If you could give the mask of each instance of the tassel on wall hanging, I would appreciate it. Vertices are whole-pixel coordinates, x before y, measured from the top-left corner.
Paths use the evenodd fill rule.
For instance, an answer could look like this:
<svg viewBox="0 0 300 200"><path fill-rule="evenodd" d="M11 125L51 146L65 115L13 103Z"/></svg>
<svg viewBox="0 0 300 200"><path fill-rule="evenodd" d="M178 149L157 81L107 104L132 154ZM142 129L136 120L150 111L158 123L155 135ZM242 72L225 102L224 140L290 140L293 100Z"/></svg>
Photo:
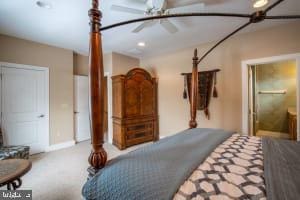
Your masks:
<svg viewBox="0 0 300 200"><path fill-rule="evenodd" d="M219 97L218 96L217 87L217 73L221 70L217 69L215 70L199 72L198 75L198 97L197 110L203 110L207 118L210 119L209 105L210 103L211 95L215 98ZM181 73L184 77L184 87L183 98L185 99L189 98L190 100L191 82L192 74L190 73Z"/></svg>
<svg viewBox="0 0 300 200"><path fill-rule="evenodd" d="M184 87L183 98L186 99L187 99L187 76L184 76Z"/></svg>
<svg viewBox="0 0 300 200"><path fill-rule="evenodd" d="M217 81L217 72L214 72L214 83L213 96L215 98L219 97L218 96L217 87L216 89Z"/></svg>

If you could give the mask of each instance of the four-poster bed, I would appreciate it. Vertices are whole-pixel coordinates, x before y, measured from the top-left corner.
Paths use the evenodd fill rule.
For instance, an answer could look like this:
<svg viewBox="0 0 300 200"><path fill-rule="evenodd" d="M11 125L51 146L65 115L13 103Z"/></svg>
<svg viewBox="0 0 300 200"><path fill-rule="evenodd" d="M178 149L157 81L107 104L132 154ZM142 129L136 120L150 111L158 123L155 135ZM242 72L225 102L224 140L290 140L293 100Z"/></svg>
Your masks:
<svg viewBox="0 0 300 200"><path fill-rule="evenodd" d="M91 32L90 33L89 78L90 116L92 143L92 151L89 157L90 166L88 170L90 179L85 186L83 190L83 194L86 199L113 199L113 197L118 197L125 200L126 194L136 194L131 192L120 193L126 186L130 187L127 182L121 179L123 170L128 177L122 177L128 181L133 170L139 171L136 166L150 165L154 168L158 167L161 159L173 158L173 160L169 160L169 164L177 160L182 162L172 163L177 166L176 170L181 171L181 165L186 170L174 180L164 176L165 171L160 171L160 175L166 180L173 181L177 183L175 187L179 188L178 181L184 182L199 164L199 161L194 163L189 154L197 157L197 153L201 155L200 164L213 151L218 145L222 144L226 146L229 141L235 144L240 144L242 149L243 145L250 146L249 149L244 149L244 152L251 151L256 152L255 156L258 160L255 165L257 170L255 175L263 179L261 170L262 162L260 146L261 142L256 139L239 137L230 132L213 129L195 129L197 126L196 117L197 113L198 83L198 66L203 59L218 46L226 40L238 32L251 24L260 22L266 19L299 19L300 15L286 16L267 16L267 12L285 0L279 0L274 3L264 10L251 14L219 13L190 13L163 15L147 17L126 21L101 28L101 12L98 10L99 4L98 0L92 0L92 8L89 12ZM103 118L104 114L103 95L104 90L103 85L104 78L103 71L103 59L101 35L101 31L132 23L163 18L184 17L190 17L193 16L237 17L249 19L249 21L232 32L221 40L206 52L200 59L196 48L194 52L192 72L191 90L189 130L158 142L149 147L144 149L113 160L106 165L107 159L107 154L103 146ZM117 193L117 196L111 196L102 190L97 194L98 187L110 188L115 188L111 193ZM167 189L172 193L167 193L165 197L169 200L176 192L173 185ZM144 188L145 194L145 199L155 199L157 196L146 195L150 190ZM256 195L264 196L264 185L260 185L261 189ZM169 152L168 146L173 149L178 146L176 154ZM154 174L152 182L148 180L143 180L152 183L153 189L156 182ZM147 155L155 161L152 166L147 158ZM218 147L220 151L225 151L223 147ZM126 170L120 166L130 166ZM228 152L233 152L237 150L233 148ZM148 174L147 178L151 179L153 177ZM275 142L269 141L269 146ZM185 166L186 162L193 163ZM110 180L116 185L111 185ZM141 174L147 174L144 170ZM155 152L155 155L148 152ZM159 185L158 189L163 188ZM278 185L273 187L277 189ZM121 181L122 185L118 185ZM137 188L141 185L136 185ZM139 157L140 160L135 159ZM191 137L190 140L187 136ZM129 164L128 159L131 161ZM154 170L154 173L158 172Z"/></svg>

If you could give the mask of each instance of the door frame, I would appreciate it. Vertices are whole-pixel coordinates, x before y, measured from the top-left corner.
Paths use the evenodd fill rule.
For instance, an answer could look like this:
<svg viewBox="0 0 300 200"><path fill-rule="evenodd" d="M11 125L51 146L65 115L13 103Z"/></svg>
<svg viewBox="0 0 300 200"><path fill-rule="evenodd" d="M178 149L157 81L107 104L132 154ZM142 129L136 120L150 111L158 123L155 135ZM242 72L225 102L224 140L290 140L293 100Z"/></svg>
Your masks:
<svg viewBox="0 0 300 200"><path fill-rule="evenodd" d="M248 65L248 96L248 125L251 124L252 124L252 126L248 126L248 131L250 131L250 133L247 133L252 136L253 130L254 129L253 124L254 121L253 116L253 107L254 101L253 103L253 98L251 98L251 94L253 97L253 85L254 79L253 74L251 68L251 67L252 66ZM250 97L249 95L250 93Z"/></svg>
<svg viewBox="0 0 300 200"><path fill-rule="evenodd" d="M296 62L296 75L297 81L296 79L297 107L297 139L299 142L300 136L300 115L299 117L300 111L300 96L299 98L300 92L300 53L297 53L293 54L288 54L276 56L254 59L246 60L242 61L241 69L242 75L242 133L245 135L250 135L248 131L249 129L249 97L249 89L248 84L249 80L248 73L248 66L253 65L265 64L270 63L283 61L290 60L295 60Z"/></svg>
<svg viewBox="0 0 300 200"><path fill-rule="evenodd" d="M109 72L104 72L104 76L107 77L107 97L108 115L108 140L107 142L111 144L112 144L113 136L113 129L112 112L112 84L111 73Z"/></svg>
<svg viewBox="0 0 300 200"><path fill-rule="evenodd" d="M109 72L104 72L104 77L107 77L107 91L108 113L108 135L107 142L111 144L112 144L113 136L113 129L112 112L112 84L111 73ZM84 76L89 77L86 75L73 75L76 76ZM75 132L74 130L74 134L76 134ZM74 126L75 128L75 123ZM75 99L75 96L74 97Z"/></svg>
<svg viewBox="0 0 300 200"><path fill-rule="evenodd" d="M2 77L2 67L4 67L20 69L34 70L43 71L45 74L45 89L44 87L45 95L45 120L45 134L43 138L44 153L49 148L50 144L50 137L49 128L50 124L49 109L50 106L49 101L50 96L49 91L49 68L45 67L29 65L19 64L3 62L0 62L0 72ZM2 99L1 92L2 94L1 88L2 90L1 84L1 80L0 83L0 111L2 116ZM1 115L0 124L1 125L2 123L2 117Z"/></svg>

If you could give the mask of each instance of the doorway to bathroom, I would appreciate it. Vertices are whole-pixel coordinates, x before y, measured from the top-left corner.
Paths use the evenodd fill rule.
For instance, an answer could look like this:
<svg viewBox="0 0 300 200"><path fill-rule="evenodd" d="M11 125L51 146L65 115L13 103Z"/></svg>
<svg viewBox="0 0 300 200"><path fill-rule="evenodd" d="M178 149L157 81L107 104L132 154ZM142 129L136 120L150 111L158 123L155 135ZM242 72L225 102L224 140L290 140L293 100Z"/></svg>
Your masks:
<svg viewBox="0 0 300 200"><path fill-rule="evenodd" d="M289 60L285 61L281 61L272 63L253 65L248 66L249 74L249 97L250 125L252 135L259 136L266 136L284 139L291 139L295 140L297 130L292 130L296 118L297 120L297 99L296 84L297 78L296 73L297 69L295 60Z"/></svg>
<svg viewBox="0 0 300 200"><path fill-rule="evenodd" d="M243 72L243 131L249 135L257 136L261 137L265 136L283 139L298 140L299 120L297 116L299 112L298 99L299 89L299 68L300 54L292 54L294 55L280 56L269 58L244 61L242 70Z"/></svg>

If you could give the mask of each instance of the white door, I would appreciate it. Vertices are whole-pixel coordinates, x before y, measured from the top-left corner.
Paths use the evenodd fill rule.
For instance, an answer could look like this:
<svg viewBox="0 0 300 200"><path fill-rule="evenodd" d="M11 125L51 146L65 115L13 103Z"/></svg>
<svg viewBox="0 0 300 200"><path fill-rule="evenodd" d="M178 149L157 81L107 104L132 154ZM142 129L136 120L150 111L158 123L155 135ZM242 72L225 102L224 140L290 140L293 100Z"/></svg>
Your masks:
<svg viewBox="0 0 300 200"><path fill-rule="evenodd" d="M88 77L84 76L75 76L74 80L74 84L75 92L74 90L75 96L75 112L74 110L75 117L75 121L76 141L79 142L90 139L90 130L89 115L89 111L88 90Z"/></svg>
<svg viewBox="0 0 300 200"><path fill-rule="evenodd" d="M48 112L46 104L47 104L46 96L47 98L45 87L48 74L42 70L26 69L1 66L2 77L1 82L1 100L2 120L1 127L6 145L23 145L30 146L30 154L33 154L45 151L48 134L47 124L48 126L48 116L46 116Z"/></svg>

